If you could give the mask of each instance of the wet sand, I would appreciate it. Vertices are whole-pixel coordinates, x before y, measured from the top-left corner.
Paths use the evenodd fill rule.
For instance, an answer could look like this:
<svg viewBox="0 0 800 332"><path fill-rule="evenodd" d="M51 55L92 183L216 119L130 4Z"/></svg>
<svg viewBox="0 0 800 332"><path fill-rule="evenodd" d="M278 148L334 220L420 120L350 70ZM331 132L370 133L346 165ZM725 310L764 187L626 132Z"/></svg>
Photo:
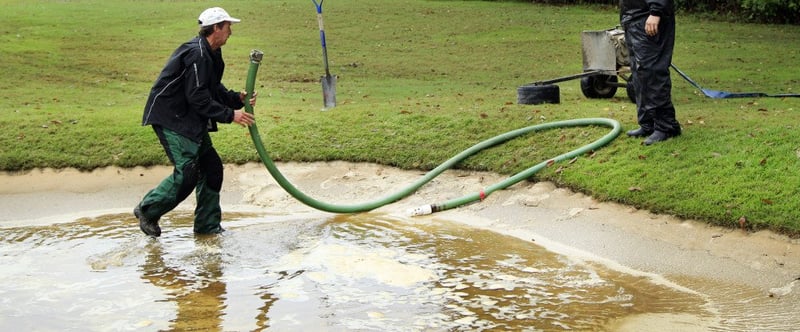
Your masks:
<svg viewBox="0 0 800 332"><path fill-rule="evenodd" d="M648 212L617 204L599 202L587 196L556 187L550 183L523 182L487 197L483 202L419 218L456 221L520 238L576 260L590 264L599 263L626 273L645 275L676 288L710 294L716 302L730 302L725 306L727 311L743 310L742 319L748 319L747 311L757 307L760 315L774 311L797 310L800 286L800 241L766 231L752 233L736 229L713 227L703 223ZM1 226L45 224L104 214L129 212L144 194L171 172L169 167L124 169L109 168L88 172L72 170L37 170L21 173L0 173L0 222ZM330 162L326 163L279 163L278 167L288 179L304 192L323 201L337 203L355 203L373 199L398 190L422 176L422 172L404 171L379 165ZM264 212L270 214L327 214L301 204L280 188L260 164L227 165L222 196L223 210L227 212ZM374 211L407 218L408 209L461 196L502 180L501 176L488 173L448 171L407 198ZM632 330L650 326L701 327L711 325L697 317L662 315L632 318L618 324L617 330ZM177 209L191 211L195 205L191 197Z"/></svg>

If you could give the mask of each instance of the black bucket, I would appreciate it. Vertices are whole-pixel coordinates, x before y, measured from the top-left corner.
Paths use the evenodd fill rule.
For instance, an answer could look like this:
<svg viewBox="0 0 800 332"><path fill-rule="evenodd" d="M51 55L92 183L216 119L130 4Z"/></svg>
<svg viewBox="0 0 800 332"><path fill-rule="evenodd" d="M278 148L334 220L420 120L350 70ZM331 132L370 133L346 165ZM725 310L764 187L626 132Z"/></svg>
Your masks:
<svg viewBox="0 0 800 332"><path fill-rule="evenodd" d="M560 104L560 93L559 86L551 84L545 85L528 85L520 86L517 90L517 96L518 94L517 103L520 104L542 104L546 103L555 104Z"/></svg>

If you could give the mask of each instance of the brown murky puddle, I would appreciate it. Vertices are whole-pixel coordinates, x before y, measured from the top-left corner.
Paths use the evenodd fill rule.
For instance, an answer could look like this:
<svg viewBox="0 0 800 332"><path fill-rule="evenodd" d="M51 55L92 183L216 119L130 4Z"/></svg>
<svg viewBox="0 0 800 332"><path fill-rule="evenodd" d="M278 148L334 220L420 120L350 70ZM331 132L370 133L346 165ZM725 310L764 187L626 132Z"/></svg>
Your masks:
<svg viewBox="0 0 800 332"><path fill-rule="evenodd" d="M735 288L731 299L714 298L720 286L709 281L685 280L693 288L682 288L649 276L624 273L550 252L532 242L448 222L425 220L400 220L377 214L312 218L226 214L228 232L220 236L196 236L191 233L191 216L177 212L162 220L164 234L157 241L144 237L130 214L86 218L70 223L0 229L0 330L81 331L137 330L269 331L455 331L510 330L520 331L719 330L784 330L797 327L792 315L778 313L767 306L759 312L756 297L745 288ZM746 314L735 313L742 308L751 311Z"/></svg>

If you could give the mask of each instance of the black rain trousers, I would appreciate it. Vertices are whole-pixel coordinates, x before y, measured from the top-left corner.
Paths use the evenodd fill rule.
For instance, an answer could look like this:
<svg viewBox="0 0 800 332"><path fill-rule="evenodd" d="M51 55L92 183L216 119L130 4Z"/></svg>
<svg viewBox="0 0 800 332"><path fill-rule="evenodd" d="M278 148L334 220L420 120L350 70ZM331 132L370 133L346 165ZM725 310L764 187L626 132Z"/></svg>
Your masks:
<svg viewBox="0 0 800 332"><path fill-rule="evenodd" d="M637 108L637 118L639 126L647 131L655 130L674 135L680 134L681 129L676 117L675 110L671 96L671 86L670 69L675 39L675 18L671 16L662 16L659 24L658 33L654 36L648 36L645 31L646 16L639 18L628 21L624 27L626 43L629 51L631 67L631 79L629 84L633 83Z"/></svg>

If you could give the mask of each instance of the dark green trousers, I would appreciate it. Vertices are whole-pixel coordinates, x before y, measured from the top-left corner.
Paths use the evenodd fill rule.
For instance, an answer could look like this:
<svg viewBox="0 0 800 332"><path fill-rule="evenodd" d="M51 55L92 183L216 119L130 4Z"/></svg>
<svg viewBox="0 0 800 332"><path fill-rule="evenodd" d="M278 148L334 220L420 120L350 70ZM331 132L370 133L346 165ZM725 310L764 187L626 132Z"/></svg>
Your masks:
<svg viewBox="0 0 800 332"><path fill-rule="evenodd" d="M168 129L157 126L152 126L174 167L173 173L162 181L158 186L147 193L140 203L142 213L148 220L156 220L173 209L184 200L194 190L197 202L194 214L194 232L202 234L219 233L223 231L221 225L220 192L223 180L223 166L220 158L213 146L210 137L207 132L201 142L196 142Z"/></svg>

